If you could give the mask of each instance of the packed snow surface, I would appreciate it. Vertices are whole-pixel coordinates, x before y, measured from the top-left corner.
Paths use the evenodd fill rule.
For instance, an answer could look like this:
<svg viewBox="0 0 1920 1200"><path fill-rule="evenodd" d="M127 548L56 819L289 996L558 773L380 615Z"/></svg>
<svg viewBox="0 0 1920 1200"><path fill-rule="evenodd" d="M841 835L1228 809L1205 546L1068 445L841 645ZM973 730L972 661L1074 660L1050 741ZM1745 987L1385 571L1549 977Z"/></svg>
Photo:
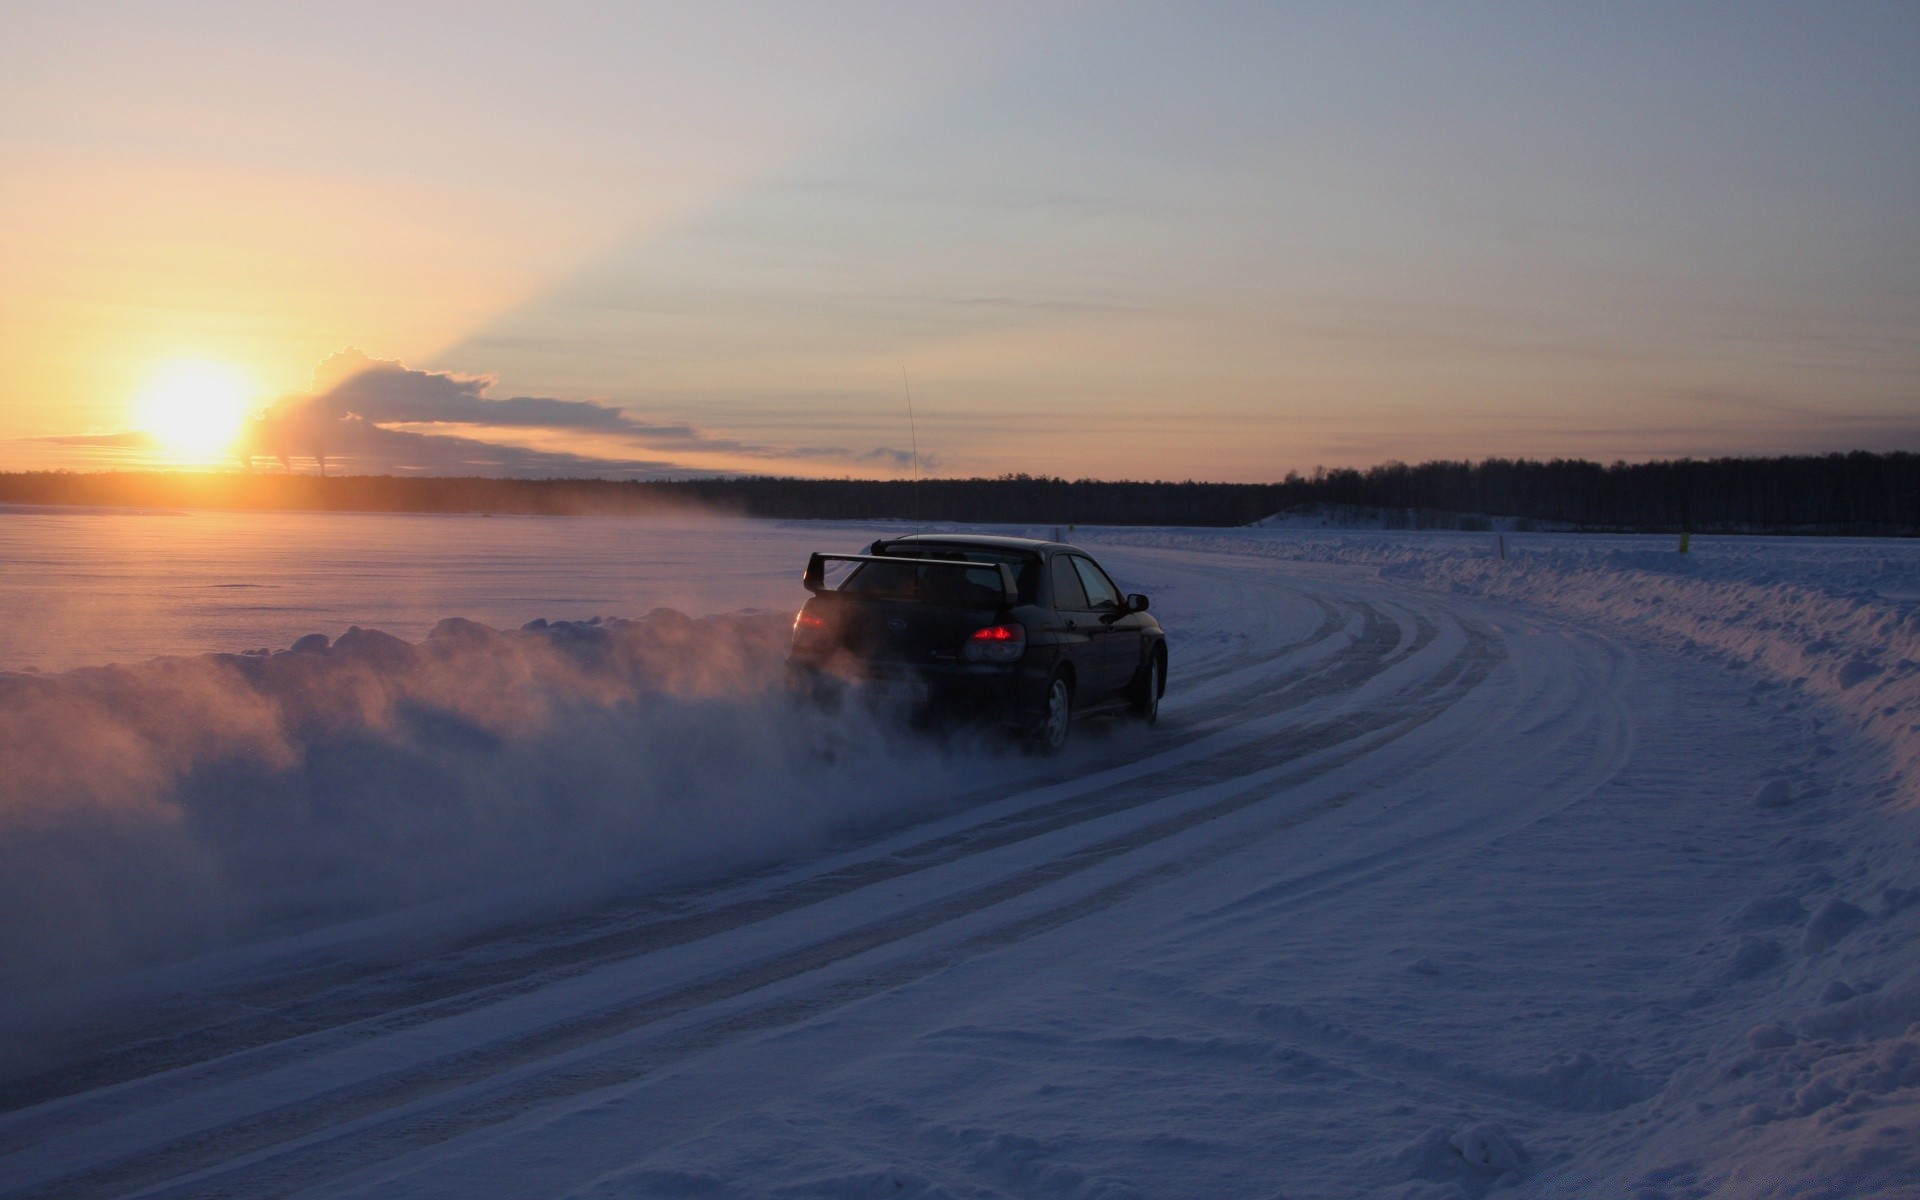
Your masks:
<svg viewBox="0 0 1920 1200"><path fill-rule="evenodd" d="M1167 625L1174 664L1160 725L1085 726L1062 758L1028 758L987 737L922 738L864 705L828 714L788 702L780 664L805 550L860 548L876 531L837 525L455 518L0 513L11 623L0 712L0 1196L1647 1197L1920 1196L1920 545L1869 541L1628 538L1541 534L1103 529L1076 533Z"/></svg>

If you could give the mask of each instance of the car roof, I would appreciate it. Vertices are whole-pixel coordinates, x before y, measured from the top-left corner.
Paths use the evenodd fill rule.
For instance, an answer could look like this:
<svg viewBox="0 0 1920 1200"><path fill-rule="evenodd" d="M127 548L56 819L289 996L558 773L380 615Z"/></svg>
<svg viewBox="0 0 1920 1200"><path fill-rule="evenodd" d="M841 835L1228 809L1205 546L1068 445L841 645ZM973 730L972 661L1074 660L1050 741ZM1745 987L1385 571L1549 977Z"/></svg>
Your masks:
<svg viewBox="0 0 1920 1200"><path fill-rule="evenodd" d="M1036 553L1049 549L1078 549L1062 543L1021 537L974 534L910 534L899 537L879 539L875 545L920 544L967 546L1032 552Z"/></svg>

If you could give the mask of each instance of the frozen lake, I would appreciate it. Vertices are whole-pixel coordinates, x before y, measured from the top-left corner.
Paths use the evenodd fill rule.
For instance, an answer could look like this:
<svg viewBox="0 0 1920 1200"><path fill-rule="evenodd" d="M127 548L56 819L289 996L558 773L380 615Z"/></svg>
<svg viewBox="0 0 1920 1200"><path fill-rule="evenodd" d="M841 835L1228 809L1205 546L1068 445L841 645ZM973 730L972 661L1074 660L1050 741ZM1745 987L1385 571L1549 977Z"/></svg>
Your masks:
<svg viewBox="0 0 1920 1200"><path fill-rule="evenodd" d="M641 615L658 605L701 612L797 607L805 554L814 548L856 549L876 534L849 526L836 527L831 547L778 523L722 520L641 521L624 518L411 514L116 511L0 508L0 670L48 670L169 655L283 646L309 632L337 635L356 623L417 641L441 617L460 616L506 628L532 620Z"/></svg>
<svg viewBox="0 0 1920 1200"><path fill-rule="evenodd" d="M857 550L878 535L903 532L906 526L739 520L357 513L88 510L0 506L0 670L50 670L171 655L285 646L308 632L336 635L357 624L416 641L443 617L460 616L509 629L529 621L641 615L659 605L695 614L798 607L800 570L810 549ZM1674 538L1563 534L1507 534L1509 553L1579 550L1620 565L1843 588L1909 604L1920 596L1920 541L1799 538L1697 538L1687 559L1672 553ZM1393 560L1414 547L1492 554L1496 544L1491 534L1295 530L1237 533L1252 543L1279 542L1306 558ZM1131 537L1120 530L1081 530L1089 545Z"/></svg>

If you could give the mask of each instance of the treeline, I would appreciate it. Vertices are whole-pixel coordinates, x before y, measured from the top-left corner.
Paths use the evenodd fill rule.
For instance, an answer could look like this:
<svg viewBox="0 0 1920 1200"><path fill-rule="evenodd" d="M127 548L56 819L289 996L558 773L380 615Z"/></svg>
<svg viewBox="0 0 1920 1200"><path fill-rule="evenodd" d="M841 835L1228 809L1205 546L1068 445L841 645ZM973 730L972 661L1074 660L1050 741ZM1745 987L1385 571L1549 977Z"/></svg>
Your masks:
<svg viewBox="0 0 1920 1200"><path fill-rule="evenodd" d="M1318 470L1273 484L1078 481L1018 475L989 479L902 481L846 481L763 478L697 480L673 485L680 493L759 516L853 519L907 518L968 523L1242 525L1294 509L1358 508L1408 514L1399 524L1419 528L1435 513L1462 513L1605 530L1920 534L1920 454L1854 454L1599 464L1580 460L1387 463L1364 470Z"/></svg>
<svg viewBox="0 0 1920 1200"><path fill-rule="evenodd" d="M1230 526L1248 524L1270 514L1283 502L1281 485L1180 482L1095 481L1009 475L991 479L930 479L918 481L814 480L772 477L691 480L673 486L683 495L697 496L709 505L765 517L859 520L898 519L974 524L1133 525Z"/></svg>
<svg viewBox="0 0 1920 1200"><path fill-rule="evenodd" d="M1270 484L1071 480L1030 476L912 481L798 479L772 476L652 481L356 476L225 473L44 472L0 474L0 503L202 508L532 514L653 514L696 509L771 518L1067 525L1113 524L1239 526L1291 509L1328 507L1471 514L1605 530L1920 534L1920 454L1856 452L1830 455L1598 464L1580 460L1387 463L1364 470L1318 470Z"/></svg>
<svg viewBox="0 0 1920 1200"><path fill-rule="evenodd" d="M1490 459L1479 462L1388 463L1365 470L1316 471L1310 479L1291 475L1283 487L1310 491L1312 501L1393 509L1418 508L1567 523L1594 530L1802 532L1920 534L1920 454L1855 452L1846 454L1600 464L1579 460Z"/></svg>

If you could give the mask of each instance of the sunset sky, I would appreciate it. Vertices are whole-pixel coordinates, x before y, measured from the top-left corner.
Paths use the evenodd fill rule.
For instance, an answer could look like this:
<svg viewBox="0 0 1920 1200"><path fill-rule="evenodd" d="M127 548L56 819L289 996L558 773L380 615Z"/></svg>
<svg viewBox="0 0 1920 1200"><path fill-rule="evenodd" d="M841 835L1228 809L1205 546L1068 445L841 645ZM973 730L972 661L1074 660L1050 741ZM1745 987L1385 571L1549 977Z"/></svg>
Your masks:
<svg viewBox="0 0 1920 1200"><path fill-rule="evenodd" d="M1622 458L1920 447L1920 4L943 5L11 4L0 7L0 468L237 465L236 431L272 470L323 447L340 470L633 475L720 471L896 476L911 470L904 373L929 473L1269 480L1317 465L1519 454Z"/></svg>

